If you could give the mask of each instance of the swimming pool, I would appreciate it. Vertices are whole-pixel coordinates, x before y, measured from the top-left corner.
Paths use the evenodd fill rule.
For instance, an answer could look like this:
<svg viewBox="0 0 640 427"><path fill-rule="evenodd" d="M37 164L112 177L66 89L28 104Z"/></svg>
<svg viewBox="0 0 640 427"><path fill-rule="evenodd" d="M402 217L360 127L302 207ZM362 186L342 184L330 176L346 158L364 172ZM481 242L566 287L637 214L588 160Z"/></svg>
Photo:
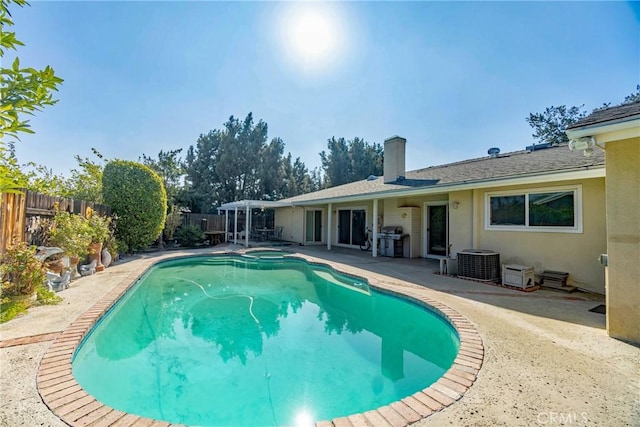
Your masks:
<svg viewBox="0 0 640 427"><path fill-rule="evenodd" d="M72 365L75 378L86 391L111 407L142 416L178 423L205 425L291 425L309 421L334 418L383 406L427 387L443 375L456 357L459 341L456 331L441 315L416 304L370 289L364 280L295 259L283 258L254 259L227 256L223 257L200 257L163 262L150 269L142 278L96 326L76 351Z"/></svg>

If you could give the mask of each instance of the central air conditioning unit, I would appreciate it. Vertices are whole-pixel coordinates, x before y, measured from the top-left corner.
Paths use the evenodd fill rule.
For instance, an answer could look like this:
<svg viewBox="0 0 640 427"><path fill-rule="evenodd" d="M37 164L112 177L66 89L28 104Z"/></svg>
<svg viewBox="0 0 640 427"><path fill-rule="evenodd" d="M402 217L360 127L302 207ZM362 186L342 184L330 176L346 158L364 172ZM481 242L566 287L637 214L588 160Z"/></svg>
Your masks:
<svg viewBox="0 0 640 427"><path fill-rule="evenodd" d="M466 249L457 253L458 269L458 276L460 277L483 281L497 281L500 277L500 254L489 250L471 249Z"/></svg>

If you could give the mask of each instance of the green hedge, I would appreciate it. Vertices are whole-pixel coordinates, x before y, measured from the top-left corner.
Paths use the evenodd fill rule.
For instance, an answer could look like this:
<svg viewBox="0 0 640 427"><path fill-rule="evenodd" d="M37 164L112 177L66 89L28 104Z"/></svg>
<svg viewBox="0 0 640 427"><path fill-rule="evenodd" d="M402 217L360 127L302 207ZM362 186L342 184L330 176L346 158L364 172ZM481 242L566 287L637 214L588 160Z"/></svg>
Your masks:
<svg viewBox="0 0 640 427"><path fill-rule="evenodd" d="M146 166L136 162L123 160L114 160L105 166L102 179L104 202L112 208L112 214L117 215L116 237L119 243L123 245L121 249L128 252L144 248L157 239L162 231L166 217L167 195L161 179L155 172Z"/></svg>

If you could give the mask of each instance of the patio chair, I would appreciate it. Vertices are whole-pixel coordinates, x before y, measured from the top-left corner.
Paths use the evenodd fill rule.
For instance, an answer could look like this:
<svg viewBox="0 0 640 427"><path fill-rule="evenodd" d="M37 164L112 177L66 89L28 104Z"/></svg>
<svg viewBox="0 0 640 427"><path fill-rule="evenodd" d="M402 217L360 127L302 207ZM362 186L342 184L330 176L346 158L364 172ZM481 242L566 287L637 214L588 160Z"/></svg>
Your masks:
<svg viewBox="0 0 640 427"><path fill-rule="evenodd" d="M273 237L273 240L279 241L282 240L283 226L277 226L276 225L275 230Z"/></svg>
<svg viewBox="0 0 640 427"><path fill-rule="evenodd" d="M60 275L49 271L46 274L46 278L47 282L46 284L50 291L54 290L59 291L69 288L69 283L71 279L71 272L67 270Z"/></svg>
<svg viewBox="0 0 640 427"><path fill-rule="evenodd" d="M263 236L258 230L256 227L252 227L252 229L249 238L254 241L259 241L263 240Z"/></svg>

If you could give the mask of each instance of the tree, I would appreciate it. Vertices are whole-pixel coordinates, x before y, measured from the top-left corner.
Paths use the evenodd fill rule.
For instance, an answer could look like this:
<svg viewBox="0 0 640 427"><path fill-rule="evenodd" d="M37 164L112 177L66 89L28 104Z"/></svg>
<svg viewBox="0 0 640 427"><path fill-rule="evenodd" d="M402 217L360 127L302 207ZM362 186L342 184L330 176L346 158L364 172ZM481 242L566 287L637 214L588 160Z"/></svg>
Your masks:
<svg viewBox="0 0 640 427"><path fill-rule="evenodd" d="M178 155L183 151L181 149L166 151L161 150L158 155L158 159L156 160L147 155L143 154L142 159L142 163L156 172L162 179L166 191L169 204L174 204L176 197L181 190L181 179L185 173L185 169L183 159Z"/></svg>
<svg viewBox="0 0 640 427"><path fill-rule="evenodd" d="M640 102L640 85L639 83L636 87L636 92L633 93L625 97L625 98L622 104L628 104L638 102Z"/></svg>
<svg viewBox="0 0 640 427"><path fill-rule="evenodd" d="M21 193L20 189L28 186L28 178L21 170L15 157L4 145L0 140L0 193Z"/></svg>
<svg viewBox="0 0 640 427"><path fill-rule="evenodd" d="M7 192L17 192L28 184L28 178L21 173L14 155L12 145L5 145L5 135L18 140L18 132L34 133L27 121L23 119L24 115L32 115L46 106L55 104L57 100L53 99L52 93L64 81L55 75L54 70L48 66L39 71L29 67L21 68L19 57L16 56L10 68L0 67L0 193ZM3 59L8 49L17 51L17 46L25 46L22 42L17 39L14 31L5 31L14 25L9 9L11 2L20 7L29 4L24 0L1 0L0 5L0 63L4 63Z"/></svg>
<svg viewBox="0 0 640 427"><path fill-rule="evenodd" d="M217 193L221 185L224 185L220 181L216 172L216 165L218 161L218 157L221 135L219 130L213 130L205 134L201 134L198 138L195 147L193 145L188 148L185 163L187 175L186 189L179 194L179 203L194 212L209 212L216 205L218 198Z"/></svg>
<svg viewBox="0 0 640 427"><path fill-rule="evenodd" d="M268 142L268 125L261 120L255 123L250 112L242 122L231 116L221 129L213 130L206 134L201 134L195 146L189 146L185 160L187 177L185 190L176 197L185 206L196 212L210 212L223 203L247 199L274 200L302 193L300 187L312 189L312 179L303 163L297 158L294 166L291 161L291 155L284 157L284 142L277 137Z"/></svg>
<svg viewBox="0 0 640 427"><path fill-rule="evenodd" d="M102 184L102 178L104 167L104 163L109 161L103 155L94 148L91 148L92 152L99 159L95 161L87 157L83 158L76 154L75 158L79 167L71 170L71 176L66 182L67 197L91 201L95 203L103 203Z"/></svg>
<svg viewBox="0 0 640 427"><path fill-rule="evenodd" d="M53 105L58 101L53 98L52 92L57 90L58 85L64 81L55 75L54 71L50 66L46 66L42 71L29 67L21 68L19 57L16 56L10 68L1 68L2 79L0 89L0 140L7 135L18 139L18 132L33 133L27 121L21 118L25 115L30 115L46 106ZM24 0L2 0L0 4L0 58L4 57L7 50L17 50L17 46L25 46L22 42L17 39L15 33L4 30L14 25L9 10L9 5L13 3L21 7L29 4Z"/></svg>
<svg viewBox="0 0 640 427"><path fill-rule="evenodd" d="M353 140L348 141L341 137L337 139L333 136L328 142L328 152L322 151L320 154L324 176L324 187L330 187L364 179L371 175L379 176L383 174L383 159L384 155L382 146L376 142L371 144L356 136Z"/></svg>
<svg viewBox="0 0 640 427"><path fill-rule="evenodd" d="M576 122L586 116L586 111L581 109L585 106L567 108L564 104L557 107L553 106L547 107L543 113L532 113L525 119L534 130L533 136L539 143L550 143L554 145L568 142L568 138L564 130L571 124Z"/></svg>
<svg viewBox="0 0 640 427"><path fill-rule="evenodd" d="M57 174L50 168L30 162L22 167L23 172L28 180L26 187L28 189L36 192L53 196L57 196L68 197L68 190L64 176Z"/></svg>
<svg viewBox="0 0 640 427"><path fill-rule="evenodd" d="M118 241L118 246L127 251L142 249L158 238L165 224L167 205L167 196L161 178L147 166L135 162L122 160L108 162L104 169L102 181L104 200L111 208L113 214L117 215L117 222L116 237Z"/></svg>

